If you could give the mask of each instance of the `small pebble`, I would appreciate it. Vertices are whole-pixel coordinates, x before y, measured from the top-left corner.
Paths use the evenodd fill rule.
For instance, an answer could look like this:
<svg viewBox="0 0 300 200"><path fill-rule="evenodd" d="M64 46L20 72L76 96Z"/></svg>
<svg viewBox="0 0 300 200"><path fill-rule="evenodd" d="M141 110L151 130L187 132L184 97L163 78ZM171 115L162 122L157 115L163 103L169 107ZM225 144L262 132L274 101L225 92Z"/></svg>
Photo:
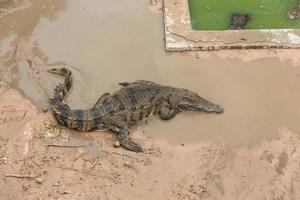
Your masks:
<svg viewBox="0 0 300 200"><path fill-rule="evenodd" d="M120 143L121 142L117 141L114 143L114 147L119 148L120 147Z"/></svg>
<svg viewBox="0 0 300 200"><path fill-rule="evenodd" d="M44 180L43 178L39 177L40 178L35 178L35 182L39 184L42 184Z"/></svg>
<svg viewBox="0 0 300 200"><path fill-rule="evenodd" d="M48 112L48 108L46 107L44 107L43 110L44 113L47 113Z"/></svg>
<svg viewBox="0 0 300 200"><path fill-rule="evenodd" d="M52 185L55 187L61 186L61 183L59 182L57 182Z"/></svg>

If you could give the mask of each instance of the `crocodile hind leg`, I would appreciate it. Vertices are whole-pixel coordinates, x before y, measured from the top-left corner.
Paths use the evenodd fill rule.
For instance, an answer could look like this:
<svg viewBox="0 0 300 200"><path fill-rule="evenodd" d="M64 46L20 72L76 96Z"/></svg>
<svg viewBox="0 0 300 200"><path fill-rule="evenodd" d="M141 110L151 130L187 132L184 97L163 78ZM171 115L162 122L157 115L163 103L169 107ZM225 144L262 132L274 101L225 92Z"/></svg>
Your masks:
<svg viewBox="0 0 300 200"><path fill-rule="evenodd" d="M141 146L137 143L133 142L129 137L129 129L127 128L123 128L119 129L119 131L118 138L121 146L126 149L129 150L137 152L143 152L143 150Z"/></svg>
<svg viewBox="0 0 300 200"><path fill-rule="evenodd" d="M130 133L129 128L125 121L124 121L118 117L112 117L105 119L104 121L105 126L114 131L118 133L118 139L122 147L128 150L136 152L143 152L143 151L142 147L138 144L134 142L130 139L129 134Z"/></svg>
<svg viewBox="0 0 300 200"><path fill-rule="evenodd" d="M176 106L171 106L173 105L168 102L169 101L164 100L158 107L157 110L157 112L160 118L164 120L169 120L175 117L180 111Z"/></svg>

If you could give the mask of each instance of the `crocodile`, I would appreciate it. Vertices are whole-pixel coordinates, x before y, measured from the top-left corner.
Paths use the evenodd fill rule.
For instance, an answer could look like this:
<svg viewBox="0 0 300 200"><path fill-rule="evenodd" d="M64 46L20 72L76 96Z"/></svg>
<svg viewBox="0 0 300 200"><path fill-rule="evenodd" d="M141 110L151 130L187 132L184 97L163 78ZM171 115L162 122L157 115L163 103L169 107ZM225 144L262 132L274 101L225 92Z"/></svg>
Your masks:
<svg viewBox="0 0 300 200"><path fill-rule="evenodd" d="M131 140L129 136L130 128L143 119L148 117L153 114L157 114L162 120L170 120L182 111L186 110L193 111L201 111L211 113L223 113L223 107L213 103L201 97L195 92L185 89L161 85L150 81L140 80L131 83L127 82L118 83L123 87L112 94L108 93L103 94L94 105L88 109L72 109L63 101L72 86L72 74L70 70L66 68L53 68L47 71L64 77L64 82L57 85L54 90L54 94L49 101L50 107L53 111L54 115L60 124L69 128L81 131L91 131L106 128L118 133L118 140L121 146L126 149L137 152L143 152L141 145Z"/></svg>

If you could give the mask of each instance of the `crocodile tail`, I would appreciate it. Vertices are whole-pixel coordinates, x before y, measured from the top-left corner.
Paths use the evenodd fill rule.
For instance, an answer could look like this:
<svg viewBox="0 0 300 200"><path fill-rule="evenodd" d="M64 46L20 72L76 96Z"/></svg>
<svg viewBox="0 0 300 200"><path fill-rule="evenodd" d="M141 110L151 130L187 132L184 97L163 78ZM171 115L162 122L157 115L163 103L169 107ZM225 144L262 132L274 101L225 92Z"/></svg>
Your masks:
<svg viewBox="0 0 300 200"><path fill-rule="evenodd" d="M71 110L69 106L65 103L63 101L66 95L71 88L72 86L72 72L69 70L65 68L54 68L47 71L51 73L59 75L65 77L64 82L59 84L55 87L53 96L50 100L50 105L54 111L56 115L56 117L60 123L66 125L66 122L68 118L69 114Z"/></svg>
<svg viewBox="0 0 300 200"><path fill-rule="evenodd" d="M95 106L87 110L77 109L73 110L63 101L66 95L72 87L72 75L71 71L65 68L53 68L47 72L57 74L64 77L64 82L57 85L54 90L54 94L50 101L50 105L55 114L55 116L59 123L70 128L75 129L81 131L89 131L93 129L98 125L101 118L101 114L99 110Z"/></svg>
<svg viewBox="0 0 300 200"><path fill-rule="evenodd" d="M72 85L72 73L69 69L65 68L54 68L47 71L50 73L51 73L59 75L64 77L64 83L56 86L54 92L54 96L61 96L61 98L64 98L70 89L71 89Z"/></svg>

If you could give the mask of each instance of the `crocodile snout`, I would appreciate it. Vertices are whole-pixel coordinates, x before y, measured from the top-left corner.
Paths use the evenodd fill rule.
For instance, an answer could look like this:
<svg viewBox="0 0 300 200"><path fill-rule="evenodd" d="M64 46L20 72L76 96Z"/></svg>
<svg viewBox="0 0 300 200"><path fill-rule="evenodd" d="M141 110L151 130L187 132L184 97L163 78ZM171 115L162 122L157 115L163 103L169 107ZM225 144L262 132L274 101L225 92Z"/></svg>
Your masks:
<svg viewBox="0 0 300 200"><path fill-rule="evenodd" d="M216 105L216 107L215 112L218 113L223 113L224 112L224 108L220 105Z"/></svg>

